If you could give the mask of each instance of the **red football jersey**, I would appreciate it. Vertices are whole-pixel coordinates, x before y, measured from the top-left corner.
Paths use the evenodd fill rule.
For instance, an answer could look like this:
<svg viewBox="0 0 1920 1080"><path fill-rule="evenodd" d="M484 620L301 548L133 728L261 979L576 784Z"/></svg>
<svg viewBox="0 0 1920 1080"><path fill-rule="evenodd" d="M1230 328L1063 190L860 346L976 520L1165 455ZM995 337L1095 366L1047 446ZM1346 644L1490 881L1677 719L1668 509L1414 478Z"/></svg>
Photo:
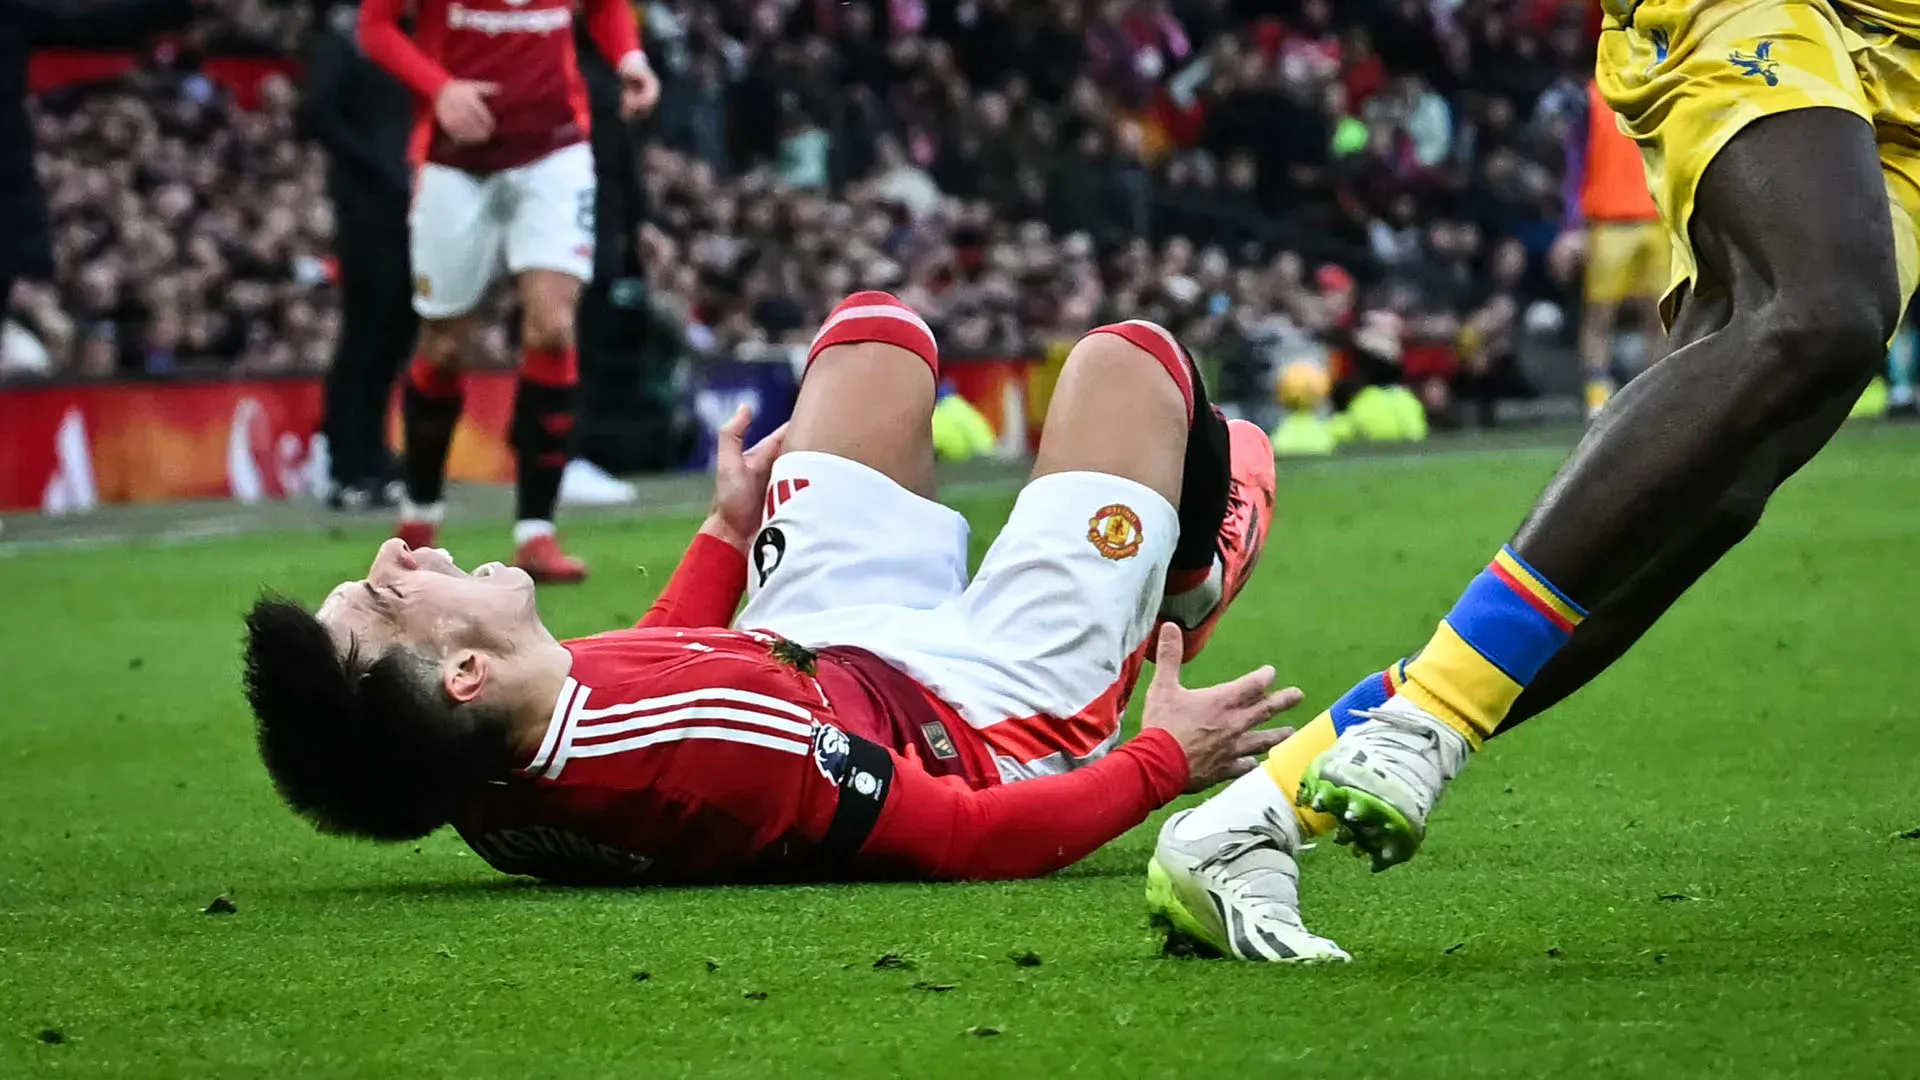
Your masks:
<svg viewBox="0 0 1920 1080"><path fill-rule="evenodd" d="M812 657L772 637L724 630L647 628L619 631L566 643L574 664L539 752L525 768L480 790L455 825L473 848L500 870L555 880L774 880L825 873L823 849L849 778L851 741L808 672ZM876 768L862 784L878 784L887 768Z"/></svg>
<svg viewBox="0 0 1920 1080"><path fill-rule="evenodd" d="M999 786L983 749L924 689L868 652L836 646L815 654L771 635L714 627L731 616L745 583L745 556L726 542L700 535L641 626L565 643L573 662L538 751L526 765L478 788L453 821L463 838L494 867L561 883L706 883L878 878L977 879L1030 877L1070 865L1181 793L1188 779L1185 752L1166 732L1149 731L1091 766L1062 775Z"/></svg>
<svg viewBox="0 0 1920 1080"><path fill-rule="evenodd" d="M428 104L418 112L413 148L415 159L481 173L519 166L589 137L589 111L574 44L573 27L576 0L413 0L417 22L410 42L398 28L403 0L364 0L360 38L370 57L411 86ZM458 145L436 127L430 102L449 78L495 83L499 89L485 100L496 122L492 139L479 145ZM627 0L584 0L592 38L615 64L639 46L638 32Z"/></svg>

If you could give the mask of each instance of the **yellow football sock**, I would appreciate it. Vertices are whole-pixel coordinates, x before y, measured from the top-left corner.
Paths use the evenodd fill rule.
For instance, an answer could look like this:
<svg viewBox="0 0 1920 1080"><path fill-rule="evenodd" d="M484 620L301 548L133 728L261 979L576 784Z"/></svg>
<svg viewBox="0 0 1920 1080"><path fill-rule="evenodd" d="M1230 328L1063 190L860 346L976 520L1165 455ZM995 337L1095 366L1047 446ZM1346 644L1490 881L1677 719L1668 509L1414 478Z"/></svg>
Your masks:
<svg viewBox="0 0 1920 1080"><path fill-rule="evenodd" d="M1486 570L1478 575L1417 657L1405 666L1406 682L1398 692L1464 736L1475 749L1496 730L1531 679L1570 638L1586 613L1507 548L1503 548Z"/></svg>
<svg viewBox="0 0 1920 1080"><path fill-rule="evenodd" d="M1291 803L1305 836L1315 836L1331 831L1337 823L1333 816L1303 806L1299 797L1300 783L1311 763L1334 745L1338 736L1329 711L1322 714L1270 752L1263 764L1263 768Z"/></svg>

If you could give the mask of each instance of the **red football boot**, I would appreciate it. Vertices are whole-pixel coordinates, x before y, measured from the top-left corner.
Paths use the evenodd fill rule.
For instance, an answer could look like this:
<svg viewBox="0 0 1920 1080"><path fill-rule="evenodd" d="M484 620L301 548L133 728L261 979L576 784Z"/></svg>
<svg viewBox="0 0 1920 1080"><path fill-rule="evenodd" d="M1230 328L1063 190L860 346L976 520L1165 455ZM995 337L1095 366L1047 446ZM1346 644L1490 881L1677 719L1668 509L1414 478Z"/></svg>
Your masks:
<svg viewBox="0 0 1920 1080"><path fill-rule="evenodd" d="M1190 592L1166 598L1161 615L1181 627L1183 636L1183 659L1190 661L1205 647L1222 615L1245 586L1259 563L1273 518L1277 483L1275 457L1269 436L1257 425L1245 420L1228 421L1231 472L1227 511L1218 535L1218 575Z"/></svg>
<svg viewBox="0 0 1920 1080"><path fill-rule="evenodd" d="M588 576L587 566L582 560L568 555L560 547L556 536L547 534L533 538L518 547L515 557L515 565L524 570L537 582L555 584L571 584L583 582Z"/></svg>
<svg viewBox="0 0 1920 1080"><path fill-rule="evenodd" d="M432 522L416 521L401 521L396 528L394 535L401 540L411 549L429 549L437 546L437 525Z"/></svg>

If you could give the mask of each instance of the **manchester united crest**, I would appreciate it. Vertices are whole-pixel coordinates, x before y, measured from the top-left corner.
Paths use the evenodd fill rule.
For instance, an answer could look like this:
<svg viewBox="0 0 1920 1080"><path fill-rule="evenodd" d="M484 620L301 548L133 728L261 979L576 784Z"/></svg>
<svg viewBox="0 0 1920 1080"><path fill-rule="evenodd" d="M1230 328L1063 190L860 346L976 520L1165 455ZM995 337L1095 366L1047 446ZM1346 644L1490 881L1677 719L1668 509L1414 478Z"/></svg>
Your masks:
<svg viewBox="0 0 1920 1080"><path fill-rule="evenodd" d="M1112 504L1099 509L1090 520L1087 538L1103 557L1117 561L1133 557L1139 553L1144 538L1141 520L1135 511L1123 504Z"/></svg>

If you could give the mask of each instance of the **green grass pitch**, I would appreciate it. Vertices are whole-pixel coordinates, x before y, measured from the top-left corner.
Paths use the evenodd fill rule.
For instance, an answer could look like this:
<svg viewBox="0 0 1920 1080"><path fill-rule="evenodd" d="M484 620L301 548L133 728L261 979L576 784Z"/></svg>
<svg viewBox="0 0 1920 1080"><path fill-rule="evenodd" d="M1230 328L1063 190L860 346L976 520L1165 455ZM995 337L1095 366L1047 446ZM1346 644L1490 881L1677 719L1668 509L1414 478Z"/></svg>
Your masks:
<svg viewBox="0 0 1920 1080"><path fill-rule="evenodd" d="M191 546L36 552L0 561L0 1076L456 1077L879 1076L1896 1076L1920 1070L1920 840L1897 835L1920 827L1914 648L1920 640L1920 433L1888 428L1849 433L1783 495L1765 526L1613 673L1573 702L1483 754L1443 805L1419 859L1379 877L1332 847L1306 857L1309 922L1356 953L1351 967L1294 970L1162 958L1143 920L1140 891L1151 826L1049 880L1014 884L612 892L559 890L496 876L450 835L381 848L319 838L278 805L255 758L236 682L237 614L263 583L308 599L365 563L377 534L263 536ZM1267 660L1309 691L1303 721L1362 674L1415 645L1519 517L1560 456L1554 450L1283 467L1282 520L1261 572L1193 676L1220 679ZM588 588L548 594L549 621L563 634L589 634L633 619L663 583L690 521L581 522L574 537L600 573ZM502 554L499 526L455 529L450 546L474 562ZM984 538L1010 507L1008 496L967 503ZM202 912L219 895L238 910Z"/></svg>

